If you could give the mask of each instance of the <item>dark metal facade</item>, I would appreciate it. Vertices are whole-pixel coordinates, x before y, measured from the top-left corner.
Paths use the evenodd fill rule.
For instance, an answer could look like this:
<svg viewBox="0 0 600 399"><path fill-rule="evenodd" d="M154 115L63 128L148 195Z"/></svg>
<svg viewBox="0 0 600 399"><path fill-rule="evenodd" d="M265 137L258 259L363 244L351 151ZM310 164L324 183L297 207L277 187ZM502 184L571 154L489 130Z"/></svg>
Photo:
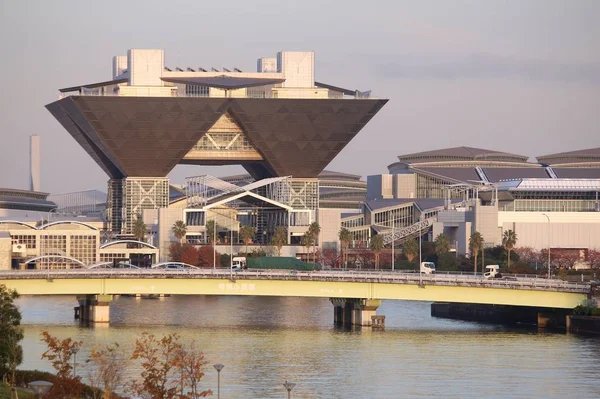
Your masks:
<svg viewBox="0 0 600 399"><path fill-rule="evenodd" d="M221 116L227 112L234 118L265 161L240 163L256 179L277 176L293 176L297 178L316 177L385 104L388 100L360 99L277 99L221 98L142 97L70 96L45 106L112 179L127 177L164 177L173 169ZM201 165L202 161L192 162Z"/></svg>

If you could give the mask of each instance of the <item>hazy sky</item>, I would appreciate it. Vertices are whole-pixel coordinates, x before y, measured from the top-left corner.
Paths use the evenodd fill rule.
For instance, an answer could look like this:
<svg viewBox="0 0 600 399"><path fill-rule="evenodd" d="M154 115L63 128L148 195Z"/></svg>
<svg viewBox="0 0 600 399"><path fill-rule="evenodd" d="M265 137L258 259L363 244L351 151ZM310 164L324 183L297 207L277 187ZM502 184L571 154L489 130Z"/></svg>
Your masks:
<svg viewBox="0 0 600 399"><path fill-rule="evenodd" d="M42 190L57 193L90 189L106 190L107 176L43 106L57 99L59 88L111 79L111 56L124 55L129 48L164 48L167 67L238 67L244 70L255 70L257 58L285 50L312 50L316 52L316 79L338 86L372 91L374 96L391 100L326 169L363 175L385 173L397 155L433 149L466 145L533 156L600 146L600 1L505 0L399 1L263 1L259 0L197 1L45 1L3 0L0 4L0 42L2 91L0 113L0 187L28 188L28 136L39 133L42 141ZM183 177L204 174L223 175L244 171L239 167L205 168L178 165L170 176L173 183L183 182Z"/></svg>

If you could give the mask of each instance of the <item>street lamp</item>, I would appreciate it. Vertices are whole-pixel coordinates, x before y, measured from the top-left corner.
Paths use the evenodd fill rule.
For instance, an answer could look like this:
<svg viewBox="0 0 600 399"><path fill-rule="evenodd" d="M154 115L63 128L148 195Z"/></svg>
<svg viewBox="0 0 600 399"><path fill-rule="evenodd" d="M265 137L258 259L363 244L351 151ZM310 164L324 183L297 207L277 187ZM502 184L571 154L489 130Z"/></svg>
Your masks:
<svg viewBox="0 0 600 399"><path fill-rule="evenodd" d="M394 271L395 269L395 253L394 246L395 242L394 237L395 232L394 229L394 221L392 221L392 238L391 255L392 259L391 264L391 270Z"/></svg>
<svg viewBox="0 0 600 399"><path fill-rule="evenodd" d="M297 384L286 381L283 385L286 389L288 393L288 399L292 398L291 397L291 392L294 387Z"/></svg>
<svg viewBox="0 0 600 399"><path fill-rule="evenodd" d="M75 347L71 348L70 352L73 356L74 357L73 364L73 376L76 377L76 354L78 353L79 349L79 347Z"/></svg>
<svg viewBox="0 0 600 399"><path fill-rule="evenodd" d="M551 277L551 263L550 244L550 237L551 239L550 232L550 219L548 215L544 213L541 214L546 217L548 222L548 279L552 278Z"/></svg>
<svg viewBox="0 0 600 399"><path fill-rule="evenodd" d="M222 364L217 364L213 365L218 374L218 385L217 394L217 398L220 399L220 372L225 366Z"/></svg>

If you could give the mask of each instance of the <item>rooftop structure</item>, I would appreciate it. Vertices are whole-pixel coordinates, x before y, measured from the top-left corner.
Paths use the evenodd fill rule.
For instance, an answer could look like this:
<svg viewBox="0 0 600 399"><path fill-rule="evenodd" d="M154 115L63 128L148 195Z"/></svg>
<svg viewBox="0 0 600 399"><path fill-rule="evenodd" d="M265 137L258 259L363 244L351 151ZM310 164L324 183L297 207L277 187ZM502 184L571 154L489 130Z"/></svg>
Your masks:
<svg viewBox="0 0 600 399"><path fill-rule="evenodd" d="M169 202L169 183L165 176L178 164L209 165L240 164L255 179L290 176L313 180L388 101L372 99L368 91L350 90L315 82L314 52L278 52L275 60L259 59L257 72L242 72L239 68L207 71L203 68L165 68L164 51L132 49L126 55L113 58L113 80L69 87L61 90L61 99L46 106L63 126L109 176L108 205L110 228L115 231L129 232L142 210L166 207Z"/></svg>
<svg viewBox="0 0 600 399"><path fill-rule="evenodd" d="M595 148L573 151L560 153L542 156L538 156L537 159L540 163L555 167L589 167L591 166L600 167L600 147Z"/></svg>
<svg viewBox="0 0 600 399"><path fill-rule="evenodd" d="M48 193L34 191L14 189L4 188L0 188L0 217L22 217L29 212L48 212L56 208L57 206L54 202L47 200Z"/></svg>

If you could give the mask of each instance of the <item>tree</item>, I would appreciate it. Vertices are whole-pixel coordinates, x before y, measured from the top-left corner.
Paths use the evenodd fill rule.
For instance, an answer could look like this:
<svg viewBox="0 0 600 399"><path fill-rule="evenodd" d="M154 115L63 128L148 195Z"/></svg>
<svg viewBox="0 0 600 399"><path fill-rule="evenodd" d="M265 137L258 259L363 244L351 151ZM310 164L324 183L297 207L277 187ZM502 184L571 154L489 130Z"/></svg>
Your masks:
<svg viewBox="0 0 600 399"><path fill-rule="evenodd" d="M183 244L183 240L186 235L187 231L187 227L185 223L183 221L179 220L174 223L174 224L171 229L172 234L178 239L181 244Z"/></svg>
<svg viewBox="0 0 600 399"><path fill-rule="evenodd" d="M483 247L483 239L482 234L477 231L471 234L469 241L469 247L471 254L474 260L474 272L477 273L477 261L479 253Z"/></svg>
<svg viewBox="0 0 600 399"><path fill-rule="evenodd" d="M510 254L514 247L515 247L517 240L517 234L512 230L508 230L504 232L502 240L502 245L507 252L507 267L510 268Z"/></svg>
<svg viewBox="0 0 600 399"><path fill-rule="evenodd" d="M307 258L307 263L310 259L309 258L309 251L311 244L312 238L311 240L310 233L309 231L305 232L301 238L300 242L302 246L306 248Z"/></svg>
<svg viewBox="0 0 600 399"><path fill-rule="evenodd" d="M274 235L271 239L271 245L273 245L277 250L278 256L281 256L281 250L284 245L287 244L288 237L286 228L283 226L277 226L275 229Z"/></svg>
<svg viewBox="0 0 600 399"><path fill-rule="evenodd" d="M346 228L342 227L339 232L338 235L343 251L342 260L344 267L347 267L347 255L348 247L351 241L352 237L352 235L350 231Z"/></svg>
<svg viewBox="0 0 600 399"><path fill-rule="evenodd" d="M14 302L19 296L16 291L7 289L5 285L0 285L0 376L5 377L10 376L11 384L11 390L16 393L15 388L15 372L16 368L22 361L22 348L19 343L23 338L24 334L20 326L21 314Z"/></svg>
<svg viewBox="0 0 600 399"><path fill-rule="evenodd" d="M255 235L255 231L253 227L249 225L244 225L240 227L239 234L243 242L245 243L246 247L246 258L248 255L248 244L252 243L254 239Z"/></svg>
<svg viewBox="0 0 600 399"><path fill-rule="evenodd" d="M195 399L208 396L212 394L212 390L200 390L199 385L202 378L205 374L204 369L208 363L204 358L203 353L196 348L195 343L193 340L188 348L181 346L177 352L178 366L182 383L182 393L188 391L186 395L182 396L182 399Z"/></svg>
<svg viewBox="0 0 600 399"><path fill-rule="evenodd" d="M379 269L379 258L380 254L384 247L384 243L382 235L377 234L377 235L372 236L370 242L370 248L375 254L375 269Z"/></svg>
<svg viewBox="0 0 600 399"><path fill-rule="evenodd" d="M332 249L325 249L323 252L323 257L322 257L324 265L329 267L332 268L340 268L341 258L339 251L334 248L330 248Z"/></svg>
<svg viewBox="0 0 600 399"><path fill-rule="evenodd" d="M587 260L590 266L590 268L595 269L600 267L600 251L592 249L587 250L586 259Z"/></svg>
<svg viewBox="0 0 600 399"><path fill-rule="evenodd" d="M403 250L404 254L409 262L413 262L413 261L418 255L419 251L419 247L416 240L414 239L409 239L403 243Z"/></svg>
<svg viewBox="0 0 600 399"><path fill-rule="evenodd" d="M435 251L439 258L440 255L448 253L450 249L450 246L448 238L445 234L441 233L436 237L435 242Z"/></svg>
<svg viewBox="0 0 600 399"><path fill-rule="evenodd" d="M218 227L218 226L214 220L211 220L207 221L205 226L207 242L213 244L211 245L215 245L215 241L216 231Z"/></svg>
<svg viewBox="0 0 600 399"><path fill-rule="evenodd" d="M141 217L138 217L133 226L133 228L132 232L135 237L138 241L144 241L147 231L147 227L143 221Z"/></svg>
<svg viewBox="0 0 600 399"><path fill-rule="evenodd" d="M98 390L95 394L95 399L111 399L115 391L122 383L124 376L124 372L127 368L127 361L123 358L118 342L98 348L92 349L89 357L86 363L91 363L93 367L90 372L89 377L90 385ZM102 395L97 395L99 393Z"/></svg>
<svg viewBox="0 0 600 399"><path fill-rule="evenodd" d="M315 246L316 248L318 241L318 234L319 236L321 230L320 225L316 222L312 222L309 226L308 233L309 231L309 236L311 247ZM315 261L314 257L314 253L313 256L313 262Z"/></svg>
<svg viewBox="0 0 600 399"><path fill-rule="evenodd" d="M70 337L62 340L52 336L46 331L42 331L42 341L46 343L48 349L43 353L41 358L49 360L56 371L56 375L53 381L53 385L49 393L45 398L78 398L83 388L80 377L72 374L73 369L71 358L78 351L82 344L82 341L73 341Z"/></svg>
<svg viewBox="0 0 600 399"><path fill-rule="evenodd" d="M142 380L133 382L130 387L130 392L137 396L155 399L168 399L172 398L193 399L205 397L213 393L209 390L200 392L198 385L204 374L203 370L206 363L203 354L196 349L193 343L188 350L178 342L179 334L170 334L158 339L153 334L143 333L141 337L136 340L132 359L141 361L142 372L141 374Z"/></svg>
<svg viewBox="0 0 600 399"><path fill-rule="evenodd" d="M542 256L541 252L531 247L517 247L519 248L514 248L514 252L519 256L519 260L526 263L530 264L535 264L539 263L543 265L545 261Z"/></svg>

